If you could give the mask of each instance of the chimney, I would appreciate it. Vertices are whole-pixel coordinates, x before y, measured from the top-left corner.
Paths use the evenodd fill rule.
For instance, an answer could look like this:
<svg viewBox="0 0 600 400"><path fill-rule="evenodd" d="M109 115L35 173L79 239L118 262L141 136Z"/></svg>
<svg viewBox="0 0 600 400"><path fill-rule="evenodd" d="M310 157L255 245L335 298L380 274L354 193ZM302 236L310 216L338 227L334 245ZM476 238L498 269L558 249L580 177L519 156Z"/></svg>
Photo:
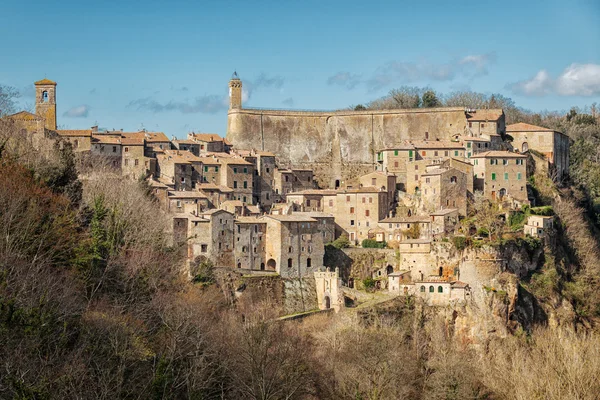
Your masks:
<svg viewBox="0 0 600 400"><path fill-rule="evenodd" d="M92 126L91 129L93 133L97 133L98 131L98 125L94 125L96 126Z"/></svg>

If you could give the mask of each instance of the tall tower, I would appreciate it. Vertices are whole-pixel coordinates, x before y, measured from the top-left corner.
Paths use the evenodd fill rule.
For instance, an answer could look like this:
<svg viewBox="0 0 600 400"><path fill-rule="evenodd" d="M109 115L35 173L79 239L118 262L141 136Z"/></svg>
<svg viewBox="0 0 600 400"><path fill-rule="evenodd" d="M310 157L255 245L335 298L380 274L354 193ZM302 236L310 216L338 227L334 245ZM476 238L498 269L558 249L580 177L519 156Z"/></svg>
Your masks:
<svg viewBox="0 0 600 400"><path fill-rule="evenodd" d="M56 82L50 80L45 78L45 79L35 82L36 94L36 114L44 119L44 125L46 129L56 130L57 126L56 107Z"/></svg>
<svg viewBox="0 0 600 400"><path fill-rule="evenodd" d="M230 109L238 109L242 108L242 82L236 72L234 72L229 82Z"/></svg>

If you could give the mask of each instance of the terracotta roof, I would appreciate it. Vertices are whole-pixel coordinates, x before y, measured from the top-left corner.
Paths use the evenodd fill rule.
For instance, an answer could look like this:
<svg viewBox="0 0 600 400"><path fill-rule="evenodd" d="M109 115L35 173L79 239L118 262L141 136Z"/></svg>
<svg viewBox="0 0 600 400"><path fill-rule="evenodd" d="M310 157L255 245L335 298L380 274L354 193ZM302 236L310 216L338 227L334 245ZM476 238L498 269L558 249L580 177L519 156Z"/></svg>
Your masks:
<svg viewBox="0 0 600 400"><path fill-rule="evenodd" d="M170 161L177 164L190 164L192 163L185 158L175 152L171 151L165 151L164 154L157 154L157 157L159 160Z"/></svg>
<svg viewBox="0 0 600 400"><path fill-rule="evenodd" d="M306 190L295 192L288 193L287 195L324 195L322 196L331 195L336 195L338 192L334 190L326 189L310 189Z"/></svg>
<svg viewBox="0 0 600 400"><path fill-rule="evenodd" d="M275 157L275 154L271 152L265 151L256 151L255 154L260 156L269 157Z"/></svg>
<svg viewBox="0 0 600 400"><path fill-rule="evenodd" d="M458 142L447 140L442 140L440 141L435 140L431 141L413 141L412 143L416 149L464 149L462 145Z"/></svg>
<svg viewBox="0 0 600 400"><path fill-rule="evenodd" d="M190 151L184 150L177 150L176 153L178 156L182 157L187 160L191 162L201 162L202 160L201 158L196 156L192 153Z"/></svg>
<svg viewBox="0 0 600 400"><path fill-rule="evenodd" d="M164 133L160 132L148 132L141 131L137 132L121 132L121 136L130 139L140 140L144 140L149 143L164 142L170 142Z"/></svg>
<svg viewBox="0 0 600 400"><path fill-rule="evenodd" d="M44 119L36 114L31 113L27 111L21 111L14 114L8 115L7 118L23 121L28 121L35 120L40 121Z"/></svg>
<svg viewBox="0 0 600 400"><path fill-rule="evenodd" d="M409 216L403 216L389 217L378 222L383 223L408 223L427 222L431 222L430 218L431 217L427 216L415 215L417 216L413 216L407 217Z"/></svg>
<svg viewBox="0 0 600 400"><path fill-rule="evenodd" d="M204 194L197 191L169 191L168 194L169 198L182 198L201 199L205 199L207 198Z"/></svg>
<svg viewBox="0 0 600 400"><path fill-rule="evenodd" d="M92 136L92 132L91 128L86 130L56 130L56 131L60 136L69 137L90 137Z"/></svg>
<svg viewBox="0 0 600 400"><path fill-rule="evenodd" d="M208 133L193 133L193 132L188 134L188 139L191 135L192 139L194 139L199 141L208 142L216 142L223 141L223 138L216 134Z"/></svg>
<svg viewBox="0 0 600 400"><path fill-rule="evenodd" d="M249 213L252 214L259 214L261 213L260 208L256 205L247 205L246 207Z"/></svg>
<svg viewBox="0 0 600 400"><path fill-rule="evenodd" d="M241 158L221 158L217 160L222 164L241 165L253 165L253 164Z"/></svg>
<svg viewBox="0 0 600 400"><path fill-rule="evenodd" d="M547 128L533 125L525 123L517 123L506 126L506 132L554 132L554 130Z"/></svg>
<svg viewBox="0 0 600 400"><path fill-rule="evenodd" d="M221 208L224 206L230 205L236 207L244 207L245 205L242 201L238 200L228 200L221 203Z"/></svg>
<svg viewBox="0 0 600 400"><path fill-rule="evenodd" d="M460 135L459 140L477 142L489 142L492 140L481 137L462 136L461 137Z"/></svg>
<svg viewBox="0 0 600 400"><path fill-rule="evenodd" d="M211 210L207 210L200 213L200 215L211 215L217 213L222 212L230 214L233 214L225 210L219 209L209 209Z"/></svg>
<svg viewBox="0 0 600 400"><path fill-rule="evenodd" d="M466 283L461 281L454 281L456 282L451 282L452 288L466 288L470 286Z"/></svg>
<svg viewBox="0 0 600 400"><path fill-rule="evenodd" d="M409 270L399 270L401 271L394 272L390 274L387 275L389 276L401 276L410 272ZM410 284L415 284L411 282Z"/></svg>
<svg viewBox="0 0 600 400"><path fill-rule="evenodd" d="M338 192L338 194L357 193L379 193L383 191L379 188L377 187L363 186L365 187L355 188L347 188L342 190Z"/></svg>
<svg viewBox="0 0 600 400"><path fill-rule="evenodd" d="M312 211L308 211L310 212L293 212L293 215L299 215L306 216L312 218L333 218L335 217L331 214L322 212Z"/></svg>
<svg viewBox="0 0 600 400"><path fill-rule="evenodd" d="M38 85L56 85L56 82L53 81L46 78L43 79L38 81L37 81L33 84Z"/></svg>
<svg viewBox="0 0 600 400"><path fill-rule="evenodd" d="M407 239L403 240L399 243L406 244L427 244L431 243L431 240L427 239Z"/></svg>
<svg viewBox="0 0 600 400"><path fill-rule="evenodd" d="M122 143L121 138L113 136L96 135L92 135L92 142L94 143L107 144L117 144L121 145Z"/></svg>
<svg viewBox="0 0 600 400"><path fill-rule="evenodd" d="M299 214L288 215L268 214L270 215L265 215L264 217L273 219L282 222L317 222L316 220L307 216L297 215Z"/></svg>
<svg viewBox="0 0 600 400"><path fill-rule="evenodd" d="M203 164L212 165L218 165L220 164L218 160L212 157L197 157L197 161L199 161Z"/></svg>
<svg viewBox="0 0 600 400"><path fill-rule="evenodd" d="M467 113L467 121L497 121L503 114L503 109L480 109L472 112Z"/></svg>
<svg viewBox="0 0 600 400"><path fill-rule="evenodd" d="M489 152L478 153L473 155L471 158L527 158L527 155L520 154L508 151L487 151Z"/></svg>

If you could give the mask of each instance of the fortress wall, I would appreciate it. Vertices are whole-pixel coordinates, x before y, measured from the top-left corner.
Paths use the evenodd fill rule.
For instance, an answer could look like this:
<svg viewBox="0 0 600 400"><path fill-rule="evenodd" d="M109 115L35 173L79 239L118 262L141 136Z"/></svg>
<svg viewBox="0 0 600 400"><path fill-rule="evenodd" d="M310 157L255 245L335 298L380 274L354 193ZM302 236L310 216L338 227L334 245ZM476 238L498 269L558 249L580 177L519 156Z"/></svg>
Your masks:
<svg viewBox="0 0 600 400"><path fill-rule="evenodd" d="M425 132L429 132L429 139L450 139L453 134L464 133L467 123L464 108L439 108L432 109L361 111L313 112L248 109L233 109L229 111L228 120L227 139L233 143L235 148L242 149L254 148L273 152L277 155L279 164L283 166L314 169L316 178L322 187L331 186L336 179L344 181L361 173L367 173L374 169L377 150L399 144L403 140L425 140Z"/></svg>

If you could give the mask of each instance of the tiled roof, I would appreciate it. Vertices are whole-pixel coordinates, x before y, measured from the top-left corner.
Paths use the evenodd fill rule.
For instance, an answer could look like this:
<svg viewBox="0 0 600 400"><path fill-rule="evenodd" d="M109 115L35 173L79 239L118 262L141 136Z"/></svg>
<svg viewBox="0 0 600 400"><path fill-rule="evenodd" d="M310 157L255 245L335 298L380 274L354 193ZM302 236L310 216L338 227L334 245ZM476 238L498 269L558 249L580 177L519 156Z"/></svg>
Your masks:
<svg viewBox="0 0 600 400"><path fill-rule="evenodd" d="M94 143L107 144L117 144L121 145L122 143L121 139L122 138L113 136L105 135L92 135L92 142Z"/></svg>
<svg viewBox="0 0 600 400"><path fill-rule="evenodd" d="M456 212L458 211L458 209L452 208L450 209L446 209L440 210L433 212L430 213L431 216L441 216Z"/></svg>
<svg viewBox="0 0 600 400"><path fill-rule="evenodd" d="M241 158L220 158L218 161L222 164L241 165L253 165L253 164Z"/></svg>
<svg viewBox="0 0 600 400"><path fill-rule="evenodd" d="M308 211L310 212L293 212L293 215L297 215L306 216L312 218L333 218L335 217L331 214L322 212L312 211Z"/></svg>
<svg viewBox="0 0 600 400"><path fill-rule="evenodd" d="M202 193L197 191L169 191L168 194L170 198L183 198L200 199L204 199L208 198Z"/></svg>
<svg viewBox="0 0 600 400"><path fill-rule="evenodd" d="M46 78L43 79L38 81L37 81L33 84L38 85L56 85L56 82L53 81Z"/></svg>
<svg viewBox="0 0 600 400"><path fill-rule="evenodd" d="M208 133L193 133L193 132L188 134L188 137L192 137L191 138L199 141L208 142L216 142L223 141L223 138L216 134Z"/></svg>
<svg viewBox="0 0 600 400"><path fill-rule="evenodd" d="M381 188L376 187L364 186L365 187L355 188L350 188L344 189L338 192L338 194L359 193L377 193L382 192Z"/></svg>
<svg viewBox="0 0 600 400"><path fill-rule="evenodd" d="M289 215L285 215L269 214L270 215L265 215L264 217L273 219L282 222L317 222L316 220L307 216L298 215L298 214Z"/></svg>
<svg viewBox="0 0 600 400"><path fill-rule="evenodd" d="M209 209L211 210L207 210L200 213L200 215L211 215L217 213L222 212L230 214L233 214L225 210L219 209Z"/></svg>
<svg viewBox="0 0 600 400"><path fill-rule="evenodd" d="M431 242L431 240L427 239L407 239L403 240L399 243L406 244L430 244Z"/></svg>
<svg viewBox="0 0 600 400"><path fill-rule="evenodd" d="M413 141L412 143L416 149L463 149L463 146L458 142L447 140L441 140L439 141L435 140L430 141Z"/></svg>
<svg viewBox="0 0 600 400"><path fill-rule="evenodd" d="M336 195L338 192L334 190L326 189L308 189L306 190L288 193L287 195L324 195L322 196L331 195Z"/></svg>
<svg viewBox="0 0 600 400"><path fill-rule="evenodd" d="M471 158L527 158L527 156L522 154L512 152L508 151L487 151L489 152L478 153L473 155Z"/></svg>
<svg viewBox="0 0 600 400"><path fill-rule="evenodd" d="M517 123L506 126L506 132L554 132L554 130L547 128L533 125L525 123Z"/></svg>
<svg viewBox="0 0 600 400"><path fill-rule="evenodd" d="M91 128L86 130L56 130L59 136L70 137L90 137L92 136L92 132Z"/></svg>
<svg viewBox="0 0 600 400"><path fill-rule="evenodd" d="M40 121L44 119L36 114L31 113L27 111L21 111L10 115L6 117L8 118L23 121L31 121L33 120Z"/></svg>
<svg viewBox="0 0 600 400"><path fill-rule="evenodd" d="M455 282L451 282L452 289L453 288L466 288L470 286L466 283L461 281L453 281Z"/></svg>
<svg viewBox="0 0 600 400"><path fill-rule="evenodd" d="M220 163L218 160L212 157L198 157L198 160L196 160L202 163L202 164L211 165L219 165Z"/></svg>
<svg viewBox="0 0 600 400"><path fill-rule="evenodd" d="M237 207L243 207L245 206L243 202L239 200L228 200L221 203L221 208L224 206L228 206L226 205Z"/></svg>
<svg viewBox="0 0 600 400"><path fill-rule="evenodd" d="M474 111L467 114L467 120L472 121L497 121L503 114L503 109L480 109Z"/></svg>
<svg viewBox="0 0 600 400"><path fill-rule="evenodd" d="M240 216L235 218L235 223L248 224L266 224L266 220L265 222L264 219L259 219L258 217L254 216Z"/></svg>

